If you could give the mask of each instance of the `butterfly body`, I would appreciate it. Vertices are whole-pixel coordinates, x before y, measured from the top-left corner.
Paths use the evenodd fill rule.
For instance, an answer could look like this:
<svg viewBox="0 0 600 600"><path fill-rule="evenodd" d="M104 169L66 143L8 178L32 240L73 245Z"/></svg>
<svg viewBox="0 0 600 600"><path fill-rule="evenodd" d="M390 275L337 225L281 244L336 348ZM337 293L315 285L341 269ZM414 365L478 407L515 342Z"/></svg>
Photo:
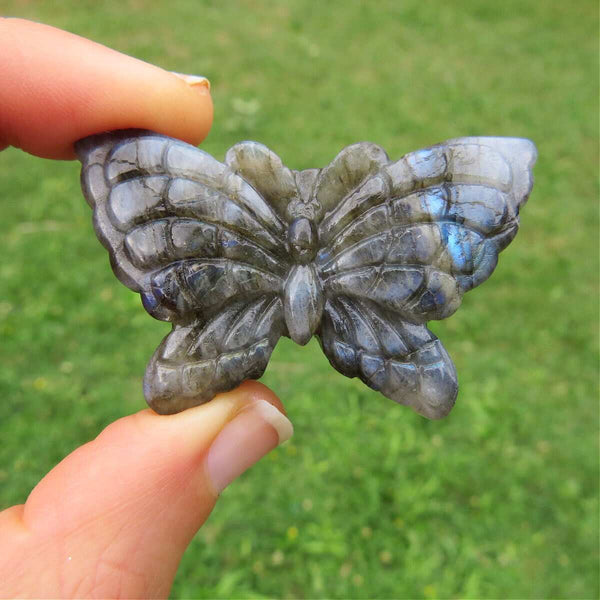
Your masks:
<svg viewBox="0 0 600 600"><path fill-rule="evenodd" d="M246 379L261 377L278 338L285 335L304 346L315 334L332 366L348 377L358 377L372 388L432 419L446 415L454 403L458 387L454 367L442 344L426 327L427 320L447 318L459 307L463 294L486 280L496 266L498 254L512 240L518 228L519 210L530 194L536 151L531 141L514 138L459 138L390 161L382 148L366 142L347 147L325 168L294 171L285 167L277 155L257 142L242 142L228 150L224 163L182 142L149 132L127 131L93 136L77 143L84 194L93 208L96 233L109 251L114 272L125 285L140 293L145 309L156 318L172 322L174 330L165 338L148 365L144 386L147 402L160 413L175 412L206 401Z"/></svg>

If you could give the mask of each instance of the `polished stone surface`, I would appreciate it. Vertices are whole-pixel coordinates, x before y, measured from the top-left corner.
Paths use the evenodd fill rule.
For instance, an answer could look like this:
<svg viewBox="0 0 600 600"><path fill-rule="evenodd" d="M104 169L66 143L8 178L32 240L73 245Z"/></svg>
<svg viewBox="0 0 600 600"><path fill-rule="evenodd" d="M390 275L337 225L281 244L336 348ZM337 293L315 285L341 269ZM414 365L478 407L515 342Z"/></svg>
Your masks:
<svg viewBox="0 0 600 600"><path fill-rule="evenodd" d="M497 264L498 253L512 241L519 227L519 210L531 192L536 151L532 141L516 138L469 137L451 140L391 161L381 147L365 142L344 148L326 168L295 171L284 166L278 156L258 142L242 142L229 149L223 164L203 151L182 142L150 132L124 131L88 137L75 145L82 163L82 191L94 211L94 226L99 239L109 251L114 273L124 284L141 295L144 307L154 317L174 324L150 360L143 383L147 403L159 413L174 413L205 402L245 380L261 377L280 335L305 345L315 334L332 366L347 377L359 377L367 386L431 419L445 416L454 404L458 388L455 367L440 341L426 327L427 320L448 318L459 307L463 294L487 279Z"/></svg>

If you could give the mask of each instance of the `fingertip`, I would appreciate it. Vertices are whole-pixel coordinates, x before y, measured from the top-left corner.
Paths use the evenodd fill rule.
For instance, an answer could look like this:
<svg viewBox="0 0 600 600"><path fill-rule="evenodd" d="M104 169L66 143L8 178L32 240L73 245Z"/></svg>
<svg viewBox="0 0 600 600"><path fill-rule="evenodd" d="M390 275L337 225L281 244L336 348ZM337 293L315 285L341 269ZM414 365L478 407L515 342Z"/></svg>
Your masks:
<svg viewBox="0 0 600 600"><path fill-rule="evenodd" d="M89 133L96 133L108 130L136 128L147 129L182 140L196 146L205 139L212 127L214 108L209 86L187 80L176 74L148 65L152 68L139 83L137 94L140 104L131 107L131 114L115 121L114 126L106 123L106 127ZM112 121L118 109L116 107L106 114Z"/></svg>
<svg viewBox="0 0 600 600"><path fill-rule="evenodd" d="M232 391L218 395L208 403L173 415L159 415L148 408L110 424L95 440L73 452L38 484L25 504L22 521L38 540L63 540L63 555L77 555L77 549L86 548L85 554L78 554L93 566L101 558L109 557L111 564L124 565L143 573L152 572L157 579L170 583L183 552L198 529L209 515L221 491L235 478L292 434L292 426L283 414L281 403L271 390L258 382L248 381ZM21 521L21 511L6 516L16 522ZM140 549L139 541L142 537L149 542Z"/></svg>
<svg viewBox="0 0 600 600"><path fill-rule="evenodd" d="M196 89L200 93L204 93L209 92L211 87L210 82L206 77L197 75L185 74L173 71L171 73L176 76L183 80L187 85Z"/></svg>
<svg viewBox="0 0 600 600"><path fill-rule="evenodd" d="M287 416L287 412L282 402L279 398L270 388L258 381L254 380L245 380L236 390L246 395L249 401L265 400L271 404L280 411L283 415Z"/></svg>
<svg viewBox="0 0 600 600"><path fill-rule="evenodd" d="M263 401L276 408L283 417L288 418L283 404L276 394L267 386L255 380L247 380L234 389L217 395L207 403L173 414L158 414L149 407L113 422L98 435L95 441L113 447L134 441L149 444L151 440L161 439L160 444L165 448L170 447L166 440L170 438L183 454L190 456L196 454L209 446L211 442L229 421L233 420L237 415L251 405Z"/></svg>
<svg viewBox="0 0 600 600"><path fill-rule="evenodd" d="M34 489L25 506L25 520L31 524L44 518L47 506L59 503L62 509L70 510L70 520L75 522L91 512L101 514L113 506L128 505L128 498L147 498L147 502L157 507L169 504L176 495L183 503L182 490L188 489L188 505L196 504L201 508L194 519L192 514L187 527L197 527L212 506L213 496L202 465L217 437L221 437L221 448L235 448L237 438L255 449L255 460L291 436L293 426L284 415L282 403L269 388L255 381L248 381L232 391L218 395L207 403L173 415L159 415L150 409L145 409L111 423L91 442L79 448L53 469ZM247 461L249 454L241 452L243 459L235 472L240 472L252 464ZM231 462L228 454L221 452L220 465ZM196 481L195 490L189 491L188 483L191 477ZM228 429L229 433L223 439L222 432ZM247 424L254 424L254 433Z"/></svg>
<svg viewBox="0 0 600 600"><path fill-rule="evenodd" d="M0 74L2 78L0 89L0 145L12 145L43 158L74 159L73 143L85 136L106 131L132 128L149 129L197 145L206 137L212 124L213 106L208 86L200 84L199 78L186 80L177 75L80 37L48 26L19 19L0 19Z"/></svg>

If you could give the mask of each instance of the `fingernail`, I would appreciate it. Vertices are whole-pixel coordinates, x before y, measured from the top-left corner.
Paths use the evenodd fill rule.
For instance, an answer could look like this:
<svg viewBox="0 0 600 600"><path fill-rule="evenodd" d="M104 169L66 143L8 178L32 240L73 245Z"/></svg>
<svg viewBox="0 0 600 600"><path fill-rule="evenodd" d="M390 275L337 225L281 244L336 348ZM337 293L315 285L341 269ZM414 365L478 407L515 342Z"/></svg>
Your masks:
<svg viewBox="0 0 600 600"><path fill-rule="evenodd" d="M184 74L176 72L172 72L173 74L182 79L191 87L198 88L198 91L210 91L210 82L207 78L203 76Z"/></svg>
<svg viewBox="0 0 600 600"><path fill-rule="evenodd" d="M290 438L293 433L293 427L290 421L276 408L266 400L259 400L249 405L236 415L221 431L213 442L209 450L206 461L206 466L209 478L217 494L221 493L231 482L270 451Z"/></svg>

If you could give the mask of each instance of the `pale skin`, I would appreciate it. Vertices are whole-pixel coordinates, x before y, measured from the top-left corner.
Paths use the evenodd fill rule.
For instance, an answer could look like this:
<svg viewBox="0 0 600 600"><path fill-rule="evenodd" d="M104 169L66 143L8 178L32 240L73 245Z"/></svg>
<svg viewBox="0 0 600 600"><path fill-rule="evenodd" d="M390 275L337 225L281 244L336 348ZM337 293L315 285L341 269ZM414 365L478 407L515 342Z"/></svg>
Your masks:
<svg viewBox="0 0 600 600"><path fill-rule="evenodd" d="M209 403L176 415L160 416L147 409L113 422L93 440L74 451L41 480L24 503L0 512L0 597L94 597L151 598L168 596L182 553L212 511L220 491L239 474L291 435L292 430L280 400L266 387L256 382L246 382L235 390L218 396ZM10 145L46 159L74 159L73 142L89 134L130 127L151 129L196 145L204 139L212 124L212 102L206 81L177 75L60 30L18 19L0 19L0 151Z"/></svg>

